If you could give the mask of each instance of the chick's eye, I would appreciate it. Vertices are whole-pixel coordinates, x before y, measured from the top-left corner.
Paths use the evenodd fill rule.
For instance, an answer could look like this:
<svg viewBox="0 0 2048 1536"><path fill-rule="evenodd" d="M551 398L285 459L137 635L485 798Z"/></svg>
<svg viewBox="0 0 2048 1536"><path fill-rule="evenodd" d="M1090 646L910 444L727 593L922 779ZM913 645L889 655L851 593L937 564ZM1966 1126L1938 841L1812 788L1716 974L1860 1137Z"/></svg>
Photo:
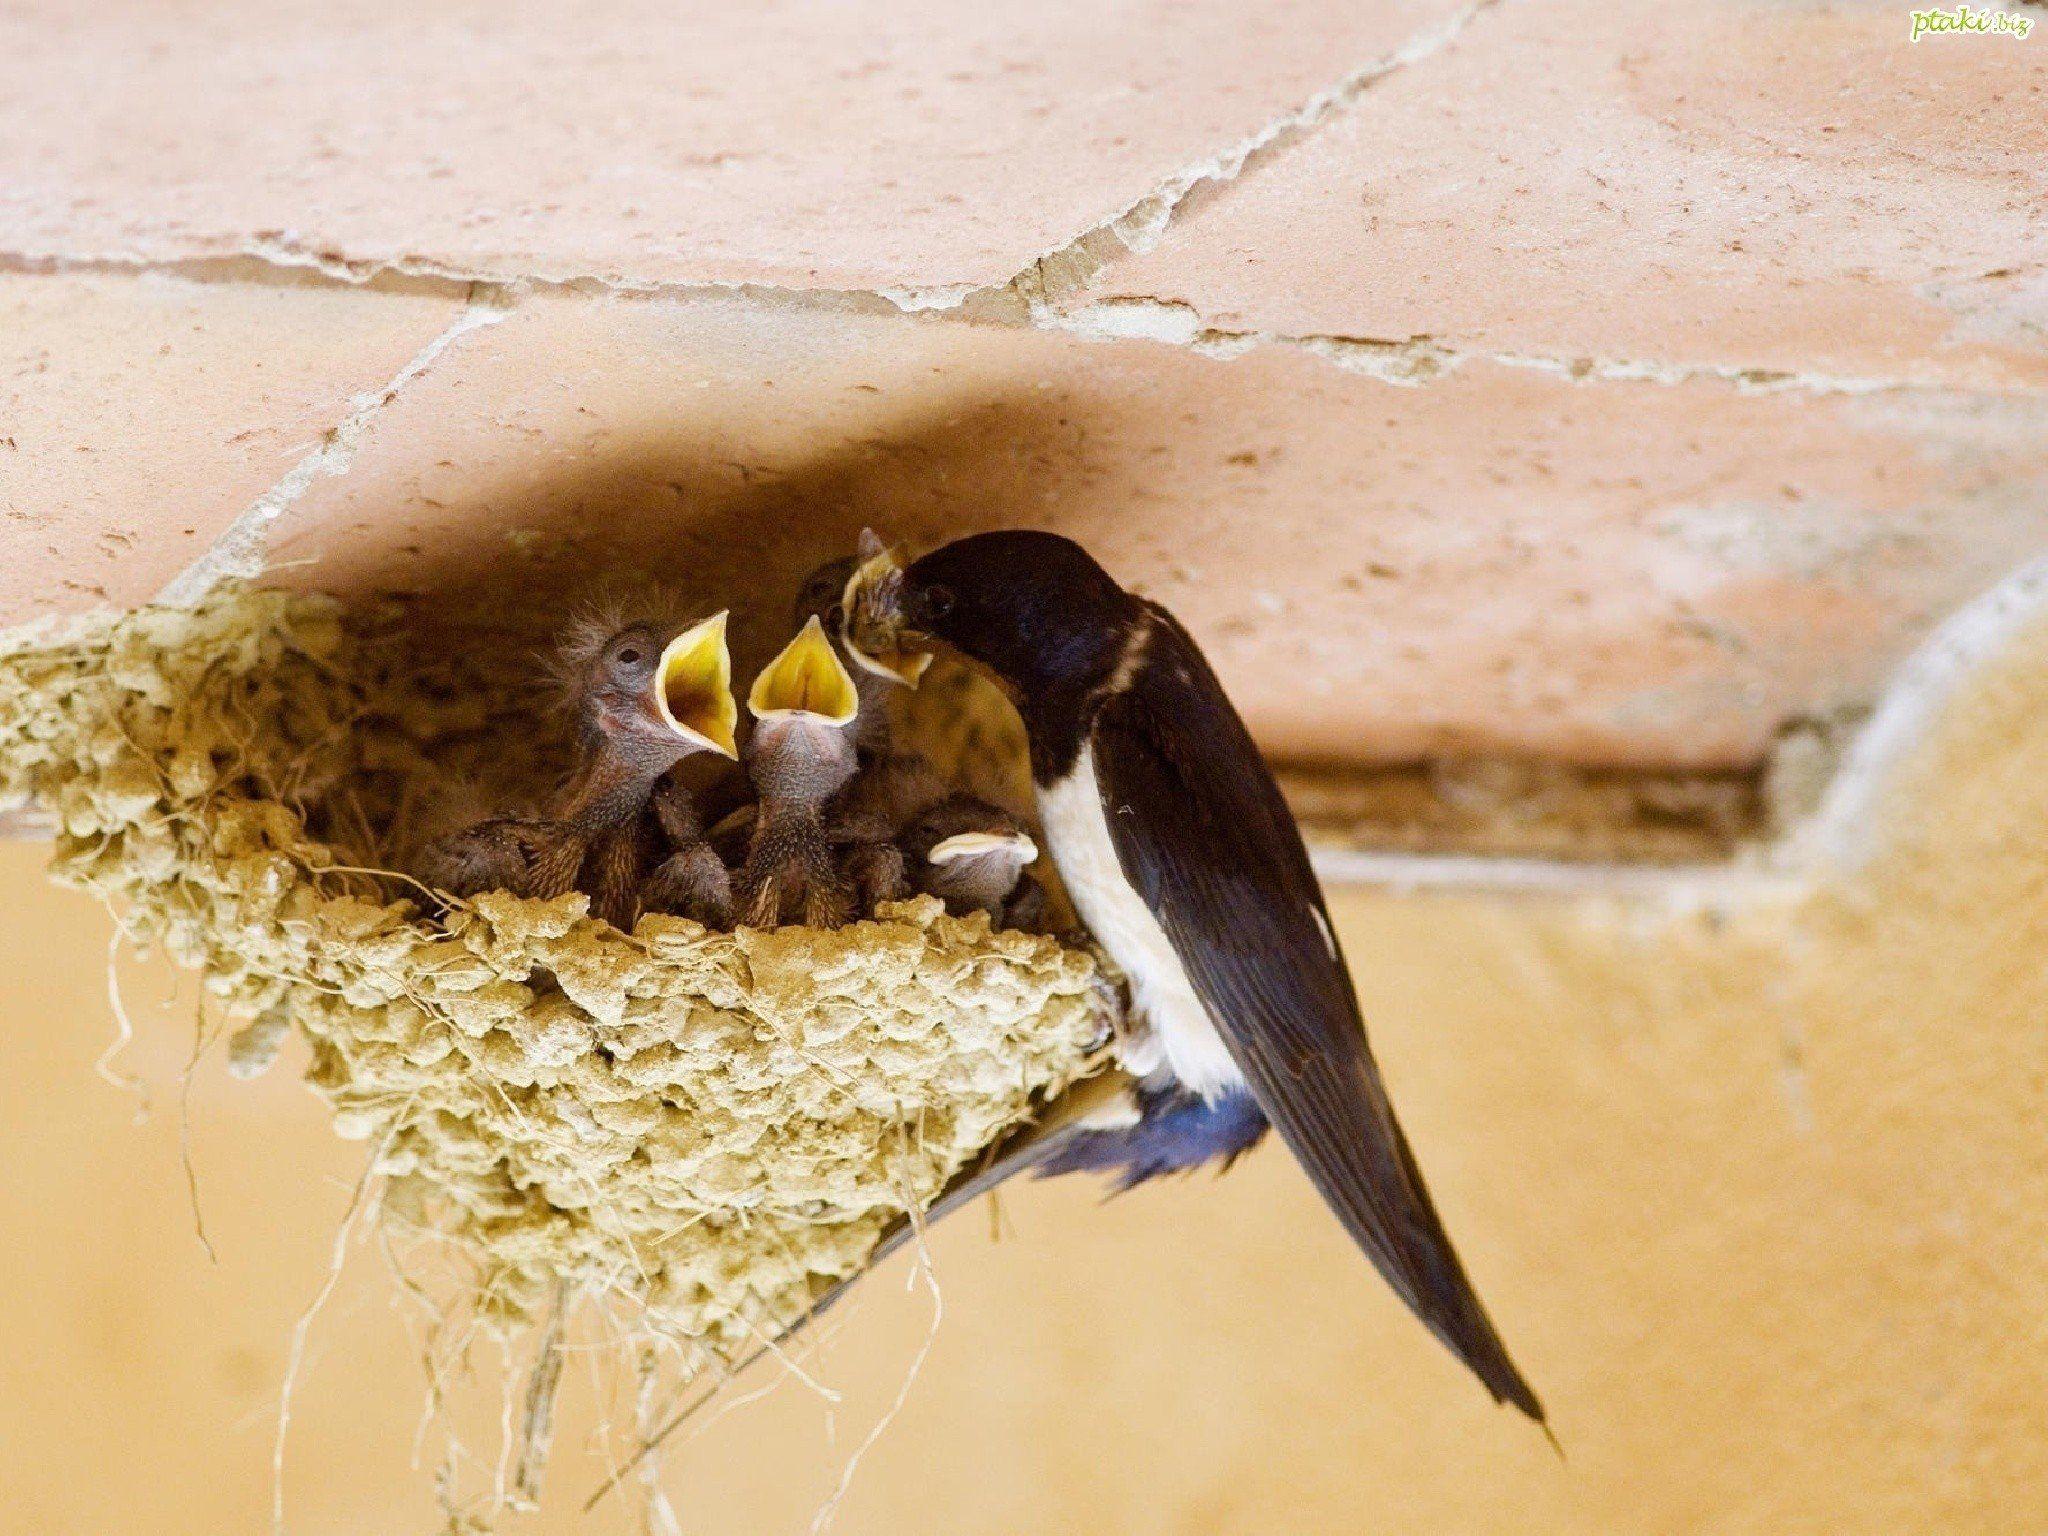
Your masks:
<svg viewBox="0 0 2048 1536"><path fill-rule="evenodd" d="M630 666L638 663L642 658L643 653L636 647L629 645L618 651L616 659L620 664Z"/></svg>

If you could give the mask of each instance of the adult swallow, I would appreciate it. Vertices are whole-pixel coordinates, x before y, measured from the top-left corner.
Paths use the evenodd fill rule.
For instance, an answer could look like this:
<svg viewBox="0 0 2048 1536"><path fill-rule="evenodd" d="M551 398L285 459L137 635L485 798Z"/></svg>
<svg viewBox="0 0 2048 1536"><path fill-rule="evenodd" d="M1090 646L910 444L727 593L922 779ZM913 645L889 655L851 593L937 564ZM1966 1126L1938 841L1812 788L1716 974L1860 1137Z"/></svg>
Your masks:
<svg viewBox="0 0 2048 1536"><path fill-rule="evenodd" d="M647 813L656 782L685 756L706 750L733 757L736 710L731 694L724 612L678 633L647 622L616 627L598 620L575 628L557 649L554 666L577 728L578 762L548 817L494 817L430 845L421 855L427 881L459 896L497 888L544 899L579 890L591 897L593 915L629 931L640 909L642 880L651 854Z"/></svg>
<svg viewBox="0 0 2048 1536"><path fill-rule="evenodd" d="M855 773L858 761L851 731L859 710L854 681L815 616L755 680L747 702L756 722L746 753L747 766L759 795L746 861L739 881L739 919L753 927L770 927L790 920L821 927L838 927L855 916L855 893L836 862L827 826L826 809Z"/></svg>
<svg viewBox="0 0 2048 1536"><path fill-rule="evenodd" d="M1510 1358L1455 1254L1396 1118L1372 1052L1334 930L1297 827L1255 744L1195 642L1165 608L1124 591L1076 542L1047 532L1013 531L963 537L907 565L878 554L856 571L843 598L847 642L865 665L913 681L936 643L965 656L1006 691L1024 719L1045 841L1078 913L1128 978L1139 1026L1118 1048L1123 1065L1138 1081L1135 1119L1071 1126L1052 1148L1027 1135L1007 1156L1016 1167L1116 1170L1126 1182L1242 1152L1271 1123L1349 1234L1420 1320L1471 1368L1491 1393L1541 1423L1544 1410Z"/></svg>

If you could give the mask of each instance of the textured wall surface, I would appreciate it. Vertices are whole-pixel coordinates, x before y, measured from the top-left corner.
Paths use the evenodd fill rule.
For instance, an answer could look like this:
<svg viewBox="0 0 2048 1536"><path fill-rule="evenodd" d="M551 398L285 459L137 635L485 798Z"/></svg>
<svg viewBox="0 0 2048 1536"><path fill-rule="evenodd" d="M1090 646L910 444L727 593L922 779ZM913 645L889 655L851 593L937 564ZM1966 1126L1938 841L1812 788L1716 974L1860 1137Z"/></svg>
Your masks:
<svg viewBox="0 0 2048 1536"><path fill-rule="evenodd" d="M1890 0L1591 5L1575 0L1378 0L1366 6L1050 5L1024 29L949 6L784 4L700 13L611 2L581 6L287 7L16 6L0 19L0 262L6 281L0 512L22 525L23 556L0 573L0 623L152 591L225 530L227 565L272 562L285 580L359 588L543 591L618 560L720 596L775 595L865 520L915 540L988 524L1044 523L1088 538L1121 575L1184 612L1277 756L1342 764L1488 754L1667 770L1753 767L1788 721L1853 713L1936 618L2048 544L2048 36L1916 44Z"/></svg>

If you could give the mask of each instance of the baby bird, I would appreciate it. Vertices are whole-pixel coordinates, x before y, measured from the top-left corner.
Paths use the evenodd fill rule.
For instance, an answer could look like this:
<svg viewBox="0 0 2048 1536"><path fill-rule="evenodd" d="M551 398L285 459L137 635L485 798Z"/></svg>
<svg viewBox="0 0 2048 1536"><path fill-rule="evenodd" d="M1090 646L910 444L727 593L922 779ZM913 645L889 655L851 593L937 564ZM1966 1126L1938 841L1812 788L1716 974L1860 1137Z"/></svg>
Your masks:
<svg viewBox="0 0 2048 1536"><path fill-rule="evenodd" d="M857 568L887 548L871 529L862 529L857 555L829 561L812 571L799 590L792 616L798 627L816 619L836 643L840 637L842 622L841 602L844 590ZM888 706L890 694L905 682L891 674L856 664L848 670L857 694L858 712L852 736L864 768L891 755L892 745Z"/></svg>
<svg viewBox="0 0 2048 1536"><path fill-rule="evenodd" d="M518 895L547 898L578 890L591 897L593 915L628 930L639 914L642 879L654 852L647 812L654 785L674 764L693 752L712 750L732 758L737 711L732 699L724 611L675 636L647 622L574 634L564 643L558 660L577 725L580 762L564 788L555 815L537 818L496 817L431 844L421 855L426 880L458 896L499 888Z"/></svg>
<svg viewBox="0 0 2048 1536"><path fill-rule="evenodd" d="M854 884L862 910L871 912L881 902L900 899L911 892L904 857L895 840L907 821L945 793L944 786L921 755L895 743L889 712L890 695L905 683L890 673L856 666L849 669L859 702L853 732L858 771L827 811L828 834ZM799 590L793 618L800 625L817 620L836 641L841 629L841 595L856 568L884 548L872 530L862 530L859 555L828 562L814 570Z"/></svg>
<svg viewBox="0 0 2048 1536"><path fill-rule="evenodd" d="M952 915L961 918L975 911L985 912L996 927L1030 928L1043 913L1044 888L1023 872L1037 857L1037 845L1008 812L968 794L953 794L933 805L907 828L902 839L918 889L941 900Z"/></svg>
<svg viewBox="0 0 2048 1536"><path fill-rule="evenodd" d="M706 835L693 795L671 774L656 784L652 802L653 815L670 851L650 873L642 889L642 906L649 910L675 912L713 928L730 928L732 921L733 897L731 876L727 866Z"/></svg>
<svg viewBox="0 0 2048 1536"><path fill-rule="evenodd" d="M759 796L747 857L739 882L740 921L763 928L794 920L816 927L839 927L855 916L855 893L835 862L826 824L826 808L854 774L858 762L850 728L858 715L858 696L851 676L814 615L794 640L757 676L747 702L756 722L745 760Z"/></svg>

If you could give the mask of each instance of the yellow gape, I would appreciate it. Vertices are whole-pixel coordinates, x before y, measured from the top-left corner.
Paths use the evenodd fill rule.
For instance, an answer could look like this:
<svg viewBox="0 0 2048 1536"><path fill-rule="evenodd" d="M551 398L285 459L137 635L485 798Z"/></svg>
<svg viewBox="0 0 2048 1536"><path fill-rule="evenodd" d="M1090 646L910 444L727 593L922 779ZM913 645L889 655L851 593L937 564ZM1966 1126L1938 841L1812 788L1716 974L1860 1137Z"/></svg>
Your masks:
<svg viewBox="0 0 2048 1536"><path fill-rule="evenodd" d="M661 717L680 734L730 758L737 757L735 733L738 711L731 690L731 661L726 639L727 611L721 611L677 636L664 650L656 671L657 707Z"/></svg>
<svg viewBox="0 0 2048 1536"><path fill-rule="evenodd" d="M933 659L930 651L912 646L901 612L902 563L893 550L884 550L860 564L850 578L842 596L844 636L854 661L866 670L915 688Z"/></svg>
<svg viewBox="0 0 2048 1536"><path fill-rule="evenodd" d="M853 681L816 616L812 616L803 629L757 677L748 697L748 709L758 719L796 715L813 716L837 727L852 722L858 710L858 695Z"/></svg>

